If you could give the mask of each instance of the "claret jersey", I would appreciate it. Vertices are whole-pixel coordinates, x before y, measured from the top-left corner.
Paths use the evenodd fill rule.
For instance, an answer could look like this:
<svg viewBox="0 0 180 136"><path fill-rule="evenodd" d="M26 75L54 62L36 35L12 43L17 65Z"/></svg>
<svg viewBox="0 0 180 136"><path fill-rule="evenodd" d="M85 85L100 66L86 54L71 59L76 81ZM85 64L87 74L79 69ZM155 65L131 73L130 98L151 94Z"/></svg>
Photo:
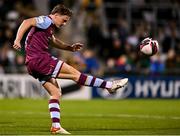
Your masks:
<svg viewBox="0 0 180 136"><path fill-rule="evenodd" d="M28 63L31 59L40 57L42 55L50 55L49 50L49 40L52 38L53 30L55 26L53 23L52 19L48 16L38 16L40 17L35 17L36 21L36 26L31 28L30 31L27 36L25 44L26 58L26 63Z"/></svg>

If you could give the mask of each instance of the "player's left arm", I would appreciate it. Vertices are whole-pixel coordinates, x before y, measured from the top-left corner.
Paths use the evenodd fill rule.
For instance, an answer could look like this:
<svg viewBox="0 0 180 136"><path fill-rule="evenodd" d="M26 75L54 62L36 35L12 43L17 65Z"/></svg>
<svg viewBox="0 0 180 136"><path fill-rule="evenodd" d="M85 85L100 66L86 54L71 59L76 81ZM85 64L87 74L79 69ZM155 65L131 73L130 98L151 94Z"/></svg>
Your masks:
<svg viewBox="0 0 180 136"><path fill-rule="evenodd" d="M66 43L65 43L59 39L57 38L53 35L52 36L52 40L54 44L53 46L56 48L70 51L74 52L77 51L81 50L83 46L83 44L79 43L75 43L71 45Z"/></svg>

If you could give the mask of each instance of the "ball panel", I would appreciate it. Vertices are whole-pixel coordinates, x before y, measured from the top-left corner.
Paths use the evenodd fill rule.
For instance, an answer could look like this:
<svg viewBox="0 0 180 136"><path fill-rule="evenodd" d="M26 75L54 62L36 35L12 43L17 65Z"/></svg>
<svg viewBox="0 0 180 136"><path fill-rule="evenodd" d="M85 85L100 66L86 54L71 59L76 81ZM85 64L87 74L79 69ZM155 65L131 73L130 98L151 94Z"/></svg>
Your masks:
<svg viewBox="0 0 180 136"><path fill-rule="evenodd" d="M141 50L141 52L147 55L151 55L152 53L152 46L151 48L150 44L143 46Z"/></svg>
<svg viewBox="0 0 180 136"><path fill-rule="evenodd" d="M151 43L152 47L152 54L156 54L158 51L158 42L155 40L154 39Z"/></svg>
<svg viewBox="0 0 180 136"><path fill-rule="evenodd" d="M152 39L148 37L149 38L146 38L141 42L140 47L140 51L144 54L150 56L151 56L157 53L159 49L158 41L156 40L152 40Z"/></svg>

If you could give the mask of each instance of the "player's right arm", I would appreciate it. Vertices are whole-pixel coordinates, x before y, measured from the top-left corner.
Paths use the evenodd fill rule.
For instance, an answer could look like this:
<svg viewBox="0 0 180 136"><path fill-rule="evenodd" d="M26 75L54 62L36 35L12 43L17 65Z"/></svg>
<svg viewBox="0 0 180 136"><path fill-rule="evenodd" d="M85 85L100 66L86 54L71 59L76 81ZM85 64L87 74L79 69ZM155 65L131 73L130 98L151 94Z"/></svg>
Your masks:
<svg viewBox="0 0 180 136"><path fill-rule="evenodd" d="M36 19L34 18L28 18L30 19L25 19L20 26L17 32L16 39L15 39L13 47L18 50L21 48L21 43L20 45L21 40L23 37L25 33L30 27L35 26L36 26Z"/></svg>

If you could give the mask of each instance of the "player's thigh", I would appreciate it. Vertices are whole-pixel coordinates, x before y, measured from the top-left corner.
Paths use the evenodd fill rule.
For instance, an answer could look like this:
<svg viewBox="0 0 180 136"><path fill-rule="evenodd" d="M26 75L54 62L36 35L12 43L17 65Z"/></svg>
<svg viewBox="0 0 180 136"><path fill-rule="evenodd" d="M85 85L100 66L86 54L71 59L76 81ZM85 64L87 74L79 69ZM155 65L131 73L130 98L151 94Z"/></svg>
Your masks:
<svg viewBox="0 0 180 136"><path fill-rule="evenodd" d="M78 80L81 73L77 70L71 66L66 63L63 63L61 70L57 77L60 78L71 79L76 81L77 80Z"/></svg>
<svg viewBox="0 0 180 136"><path fill-rule="evenodd" d="M59 99L61 96L61 89L58 84L56 80L57 79L52 78L51 79L43 84L43 86L47 91L50 95L51 96L56 99Z"/></svg>

